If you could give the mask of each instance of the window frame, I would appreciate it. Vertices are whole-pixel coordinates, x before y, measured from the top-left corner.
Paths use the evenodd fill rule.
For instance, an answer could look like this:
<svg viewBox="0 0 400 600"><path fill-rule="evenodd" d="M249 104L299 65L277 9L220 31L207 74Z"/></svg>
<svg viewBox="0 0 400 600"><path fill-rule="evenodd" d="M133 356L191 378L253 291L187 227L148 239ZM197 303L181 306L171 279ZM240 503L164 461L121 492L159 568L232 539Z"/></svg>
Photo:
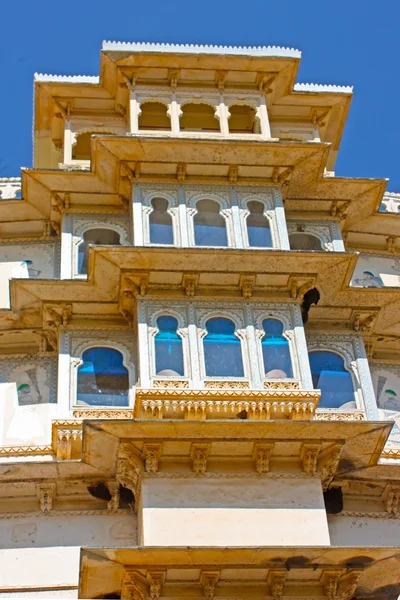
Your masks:
<svg viewBox="0 0 400 600"><path fill-rule="evenodd" d="M128 232L122 225L115 223L109 223L101 221L102 220L96 221L91 220L91 221L79 226L75 230L75 226L73 229L72 244L72 277L75 279L87 279L88 275L78 273L79 256L79 247L84 241L84 234L88 231L95 229L103 229L113 231L119 234L120 238L120 246L129 245Z"/></svg>
<svg viewBox="0 0 400 600"><path fill-rule="evenodd" d="M160 381L182 382L191 380L191 370L189 346L188 329L186 321L183 315L179 312L173 309L165 309L161 308L151 313L148 325L149 360L150 374L150 379L153 384L155 380ZM184 375L170 376L157 375L156 368L156 360L155 339L159 331L157 324L157 319L164 316L174 317L178 323L176 332L182 341L182 349L183 359Z"/></svg>
<svg viewBox="0 0 400 600"><path fill-rule="evenodd" d="M207 387L207 382L246 382L251 386L251 374L249 354L249 347L246 329L243 319L238 311L218 309L215 310L209 309L198 310L197 321L197 329L198 347L200 363L200 376L205 387ZM210 376L206 374L206 367L204 347L204 338L208 335L207 326L207 322L215 318L222 318L232 321L235 327L234 335L239 339L240 344L244 376L241 377L231 376Z"/></svg>
<svg viewBox="0 0 400 600"><path fill-rule="evenodd" d="M257 312L255 320L255 331L257 350L257 354L260 374L262 383L279 381L280 382L299 382L300 385L302 380L298 359L298 355L293 327L286 315L279 313L264 312ZM263 323L266 320L276 320L282 324L282 337L288 341L288 345L292 371L292 377L288 377L280 379L276 378L267 378L262 347L262 340L265 334Z"/></svg>
<svg viewBox="0 0 400 600"><path fill-rule="evenodd" d="M224 197L213 192L209 193L205 192L193 194L189 199L187 203L188 228L189 246L197 248L216 248L220 249L227 248L233 248L237 247L235 240L233 219L230 202ZM197 203L203 200L215 201L220 206L219 213L225 220L225 227L227 239L227 246L200 246L196 245L195 238L194 218L198 211L196 207Z"/></svg>
<svg viewBox="0 0 400 600"><path fill-rule="evenodd" d="M70 363L70 406L71 410L78 409L90 409L115 410L132 408L134 404L134 391L136 379L135 366L132 360L132 354L128 347L124 344L111 339L100 337L98 338L92 337L92 339L79 343L74 351L71 350ZM122 364L127 369L128 373L129 386L127 395L128 397L128 405L124 407L114 407L107 405L86 406L77 403L78 383L78 372L79 368L83 363L83 355L86 351L95 348L109 348L120 352L122 356Z"/></svg>
<svg viewBox="0 0 400 600"><path fill-rule="evenodd" d="M244 248L251 250L259 250L268 251L279 247L275 212L275 208L271 199L267 198L263 198L261 194L259 195L247 195L242 198L239 203L240 217L241 228ZM260 247L250 246L247 225L247 219L251 212L248 207L248 203L253 201L254 202L259 202L264 205L264 210L262 214L267 218L269 225L272 243L271 247L258 246Z"/></svg>
<svg viewBox="0 0 400 600"><path fill-rule="evenodd" d="M148 192L142 202L142 218L143 236L144 244L148 246L166 248L178 247L180 244L180 238L179 219L177 201L176 197L163 191L153 190L155 191ZM173 237L173 244L168 244L152 243L150 240L150 216L154 209L151 201L157 198L164 199L168 205L166 212L171 216L171 220Z"/></svg>

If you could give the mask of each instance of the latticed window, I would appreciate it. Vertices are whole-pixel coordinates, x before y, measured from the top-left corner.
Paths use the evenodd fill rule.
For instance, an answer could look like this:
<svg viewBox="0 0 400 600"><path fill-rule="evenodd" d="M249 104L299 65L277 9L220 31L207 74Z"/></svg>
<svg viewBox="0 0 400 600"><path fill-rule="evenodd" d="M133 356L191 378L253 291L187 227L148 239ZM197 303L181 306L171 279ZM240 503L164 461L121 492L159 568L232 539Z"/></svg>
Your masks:
<svg viewBox="0 0 400 600"><path fill-rule="evenodd" d="M319 404L319 408L337 408L342 407L347 404L347 408L355 408L354 389L351 374L346 370L343 358L335 352L323 350L310 352L309 356L314 388L321 390L321 397Z"/></svg>
<svg viewBox="0 0 400 600"><path fill-rule="evenodd" d="M208 320L206 324L207 334L203 339L204 348L205 368L207 376L224 377L244 377L243 363L240 339L235 334L235 324L229 319L219 317Z"/></svg>
<svg viewBox="0 0 400 600"><path fill-rule="evenodd" d="M282 322L276 319L265 319L262 324L264 331L264 335L261 342L264 365L265 378L289 378L293 376L292 369L289 346L289 342L283 335L283 326Z"/></svg>
<svg viewBox="0 0 400 600"><path fill-rule="evenodd" d="M127 370L123 364L123 356L119 351L111 348L103 347L87 349L82 356L82 363L78 370L77 395L77 404L109 406L128 406L129 375Z"/></svg>
<svg viewBox="0 0 400 600"><path fill-rule="evenodd" d="M155 352L156 374L163 376L184 376L184 362L183 357L182 338L177 334L178 324L177 319L171 316L162 316L157 319L157 327L159 331L155 337Z"/></svg>

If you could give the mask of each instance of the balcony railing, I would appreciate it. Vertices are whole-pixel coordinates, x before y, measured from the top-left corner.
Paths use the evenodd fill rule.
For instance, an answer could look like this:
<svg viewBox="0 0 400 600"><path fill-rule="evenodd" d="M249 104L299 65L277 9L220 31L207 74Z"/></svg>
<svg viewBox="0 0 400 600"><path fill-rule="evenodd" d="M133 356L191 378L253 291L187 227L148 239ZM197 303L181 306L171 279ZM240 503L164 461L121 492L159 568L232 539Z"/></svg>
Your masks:
<svg viewBox="0 0 400 600"><path fill-rule="evenodd" d="M8 178L4 177L0 179L0 200L21 199L21 178L17 177L10 177Z"/></svg>

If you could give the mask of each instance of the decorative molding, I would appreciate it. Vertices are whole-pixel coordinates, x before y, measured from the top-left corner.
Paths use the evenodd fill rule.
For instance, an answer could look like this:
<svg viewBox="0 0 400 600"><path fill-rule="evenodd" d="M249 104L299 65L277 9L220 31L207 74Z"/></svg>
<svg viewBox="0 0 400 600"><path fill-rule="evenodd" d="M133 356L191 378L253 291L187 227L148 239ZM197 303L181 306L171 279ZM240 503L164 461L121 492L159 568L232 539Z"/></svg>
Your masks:
<svg viewBox="0 0 400 600"><path fill-rule="evenodd" d="M337 411L325 411L322 409L317 409L317 410L313 417L313 420L322 421L362 421L366 420L366 417L364 411L360 411L342 412L338 409Z"/></svg>
<svg viewBox="0 0 400 600"><path fill-rule="evenodd" d="M144 456L145 464L145 469L146 473L151 474L157 473L158 470L159 460L162 448L162 444L145 444L143 452Z"/></svg>
<svg viewBox="0 0 400 600"><path fill-rule="evenodd" d="M220 46L212 45L180 44L137 42L102 41L102 50L107 52L114 51L119 52L123 51L138 52L156 52L188 54L246 55L253 56L267 56L280 57L301 58L301 52L292 48L288 48L276 46L249 47L247 46ZM49 75L41 75L41 77L57 77ZM324 88L333 86L321 86ZM303 84L306 85L316 85L314 84Z"/></svg>
<svg viewBox="0 0 400 600"><path fill-rule="evenodd" d="M46 483L44 484L38 484L36 489L38 500L39 498L40 507L41 511L46 515L52 510L53 503L56 493L56 483Z"/></svg>
<svg viewBox="0 0 400 600"><path fill-rule="evenodd" d="M207 468L207 461L211 445L206 443L202 444L193 443L191 449L190 458L191 456L193 471L198 475L205 475Z"/></svg>
<svg viewBox="0 0 400 600"><path fill-rule="evenodd" d="M255 443L253 451L253 458L255 465L256 471L260 474L268 473L270 465L270 458L272 454L274 446L274 443Z"/></svg>
<svg viewBox="0 0 400 600"><path fill-rule="evenodd" d="M110 516L110 510L89 510L52 510L45 514L46 518L53 517L76 516ZM43 517L44 515L43 511L27 511L29 512L0 513L0 519L8 520L12 519L29 518L34 518ZM131 511L128 509L119 509L113 513L115 514L122 515L131 515Z"/></svg>

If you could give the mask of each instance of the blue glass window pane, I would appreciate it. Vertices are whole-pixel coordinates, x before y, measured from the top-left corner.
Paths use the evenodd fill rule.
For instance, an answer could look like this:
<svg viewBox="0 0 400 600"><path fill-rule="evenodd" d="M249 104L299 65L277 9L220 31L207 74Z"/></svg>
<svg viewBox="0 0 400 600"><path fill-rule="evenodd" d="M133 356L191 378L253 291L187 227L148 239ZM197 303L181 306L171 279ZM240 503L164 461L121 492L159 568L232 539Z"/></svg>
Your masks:
<svg viewBox="0 0 400 600"><path fill-rule="evenodd" d="M184 368L182 342L181 337L177 334L178 322L174 317L168 316L162 316L157 319L157 326L159 331L155 338L155 351L156 373L159 374L184 376Z"/></svg>
<svg viewBox="0 0 400 600"><path fill-rule="evenodd" d="M227 246L228 244L225 219L220 213L220 208L217 202L207 200L201 200L196 205L197 211L198 211L194 217L194 224L195 244L199 246Z"/></svg>
<svg viewBox="0 0 400 600"><path fill-rule="evenodd" d="M226 376L233 377L243 377L244 373L240 340L234 335L235 327L233 322L227 319L221 318L214 318L207 321L207 334L203 341L204 348L206 375L218 377Z"/></svg>
<svg viewBox="0 0 400 600"><path fill-rule="evenodd" d="M149 216L150 234L150 243L159 244L173 245L174 243L172 221L171 215L167 212L168 206L168 202L162 198L156 198L152 200L152 205L153 209Z"/></svg>
<svg viewBox="0 0 400 600"><path fill-rule="evenodd" d="M247 206L250 212L247 218L247 226L249 246L252 247L272 247L272 238L269 226L269 222L264 213L265 208L262 202L256 201L250 201Z"/></svg>
<svg viewBox="0 0 400 600"><path fill-rule="evenodd" d="M84 352L82 358L83 362L78 371L77 400L78 404L106 406L128 406L129 375L127 370L123 364L123 357L117 350L101 347L90 349Z"/></svg>
<svg viewBox="0 0 400 600"><path fill-rule="evenodd" d="M251 247L272 247L272 238L270 230L267 226L251 225L248 218L247 226L249 245Z"/></svg>
<svg viewBox="0 0 400 600"><path fill-rule="evenodd" d="M309 354L312 375L314 388L321 389L321 398L319 402L319 407L324 408L337 408L349 402L354 402L354 392L352 379L350 373L345 370L343 359L336 353L324 351L317 351Z"/></svg>
<svg viewBox="0 0 400 600"><path fill-rule="evenodd" d="M283 324L279 321L275 319L265 319L262 324L265 333L261 343L264 363L264 367L266 376L282 378L293 376L289 346L289 342L283 336Z"/></svg>

